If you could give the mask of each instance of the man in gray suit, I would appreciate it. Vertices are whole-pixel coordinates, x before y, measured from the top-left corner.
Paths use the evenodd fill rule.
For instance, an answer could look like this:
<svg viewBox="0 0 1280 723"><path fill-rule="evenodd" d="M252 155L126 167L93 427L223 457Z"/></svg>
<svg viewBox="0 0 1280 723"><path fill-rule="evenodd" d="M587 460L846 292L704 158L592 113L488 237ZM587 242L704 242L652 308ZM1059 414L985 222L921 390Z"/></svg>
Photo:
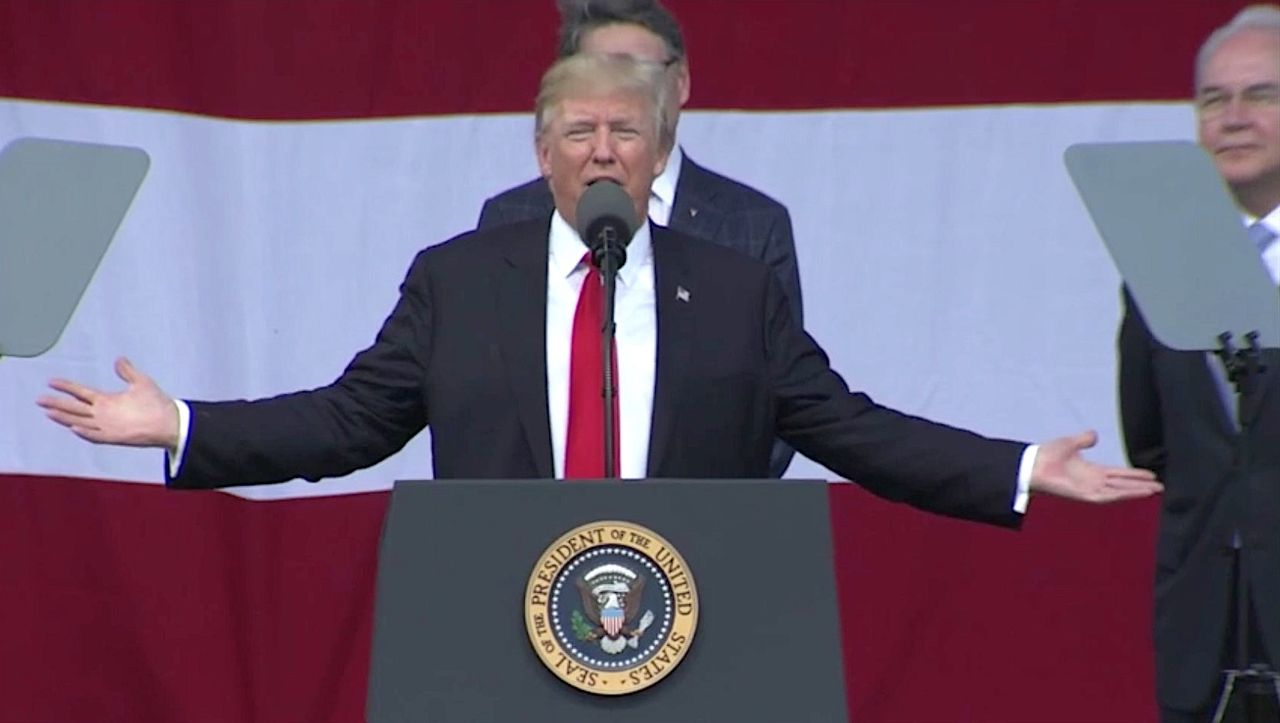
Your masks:
<svg viewBox="0 0 1280 723"><path fill-rule="evenodd" d="M759 191L696 164L678 144L672 150L665 171L654 180L649 202L649 218L655 223L742 252L771 266L781 283L797 323L803 324L801 292L790 217L785 207ZM670 104L670 132L675 135L680 109L690 97L691 80L682 31L672 14L655 0L560 0L562 18L558 55L562 58L581 53L629 56L638 61L664 65L668 94L677 102ZM544 178L535 179L486 200L477 227L481 229L532 219L546 220L554 210L554 201ZM770 462L770 473L777 478L784 473L794 453L792 449L779 441L775 445Z"/></svg>
<svg viewBox="0 0 1280 723"><path fill-rule="evenodd" d="M1156 341L1132 298L1126 294L1126 311L1119 337L1119 395L1125 439L1132 464L1155 471L1165 482L1156 554L1154 626L1157 695L1163 723L1211 721L1223 686L1222 670L1237 665L1237 634L1247 640L1249 663L1280 665L1280 461L1280 351L1263 351L1267 371L1241 402L1250 418L1245 434L1248 456L1239 457L1240 434L1222 398L1233 397L1218 360L1197 352L1172 350ZM1206 40L1197 59L1195 85L1199 140L1226 183L1272 278L1280 282L1280 117L1280 5L1249 7ZM1244 615L1232 602L1237 580L1245 582ZM1261 719L1280 720L1274 709Z"/></svg>

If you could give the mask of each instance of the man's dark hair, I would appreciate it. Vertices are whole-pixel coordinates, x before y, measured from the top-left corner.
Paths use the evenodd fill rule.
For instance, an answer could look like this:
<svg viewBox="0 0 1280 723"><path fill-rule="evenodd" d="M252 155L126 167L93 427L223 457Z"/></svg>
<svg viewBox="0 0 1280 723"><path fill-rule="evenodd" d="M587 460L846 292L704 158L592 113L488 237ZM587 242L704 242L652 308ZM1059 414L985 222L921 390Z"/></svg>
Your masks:
<svg viewBox="0 0 1280 723"><path fill-rule="evenodd" d="M640 26L663 39L671 55L667 61L682 60L685 56L685 45L681 29L674 16L656 0L557 0L562 19L559 38L558 57L562 58L577 54L583 36L588 32L600 27L616 24L630 24Z"/></svg>

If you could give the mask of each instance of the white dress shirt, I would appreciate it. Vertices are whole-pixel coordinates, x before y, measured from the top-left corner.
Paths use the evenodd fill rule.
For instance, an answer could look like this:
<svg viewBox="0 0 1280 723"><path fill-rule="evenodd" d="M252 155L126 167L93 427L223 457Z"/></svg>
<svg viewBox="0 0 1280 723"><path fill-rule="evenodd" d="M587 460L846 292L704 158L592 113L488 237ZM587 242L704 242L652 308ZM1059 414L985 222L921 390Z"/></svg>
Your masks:
<svg viewBox="0 0 1280 723"><path fill-rule="evenodd" d="M679 146L675 145L669 156L664 171L652 181L648 210L649 219L660 226L669 226L670 219L674 206L674 199L683 159L683 155Z"/></svg>
<svg viewBox="0 0 1280 723"><path fill-rule="evenodd" d="M619 415L619 449L617 453L619 475L623 478L646 478L656 365L656 311L653 262L650 231L648 223L642 224L628 246L626 263L619 269L615 300L615 334ZM575 231L556 210L552 218L549 237L546 330L548 407L555 478L564 478L570 384L570 367L573 321L581 289L587 273L587 264L581 262L587 248Z"/></svg>

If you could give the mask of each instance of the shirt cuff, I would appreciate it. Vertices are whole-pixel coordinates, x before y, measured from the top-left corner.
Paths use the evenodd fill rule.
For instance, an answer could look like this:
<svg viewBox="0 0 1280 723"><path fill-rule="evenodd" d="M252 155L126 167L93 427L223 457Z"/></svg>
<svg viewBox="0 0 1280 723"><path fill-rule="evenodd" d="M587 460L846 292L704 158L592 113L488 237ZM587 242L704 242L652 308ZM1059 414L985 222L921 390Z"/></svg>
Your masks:
<svg viewBox="0 0 1280 723"><path fill-rule="evenodd" d="M1039 448L1039 444L1032 444L1025 449L1022 455L1018 473L1016 494L1013 503L1013 511L1020 514L1025 514L1029 505L1031 477Z"/></svg>
<svg viewBox="0 0 1280 723"><path fill-rule="evenodd" d="M179 425L177 442L176 447L167 451L169 475L171 479L179 476L187 444L190 424L190 409L188 404L181 400L173 399L177 411Z"/></svg>

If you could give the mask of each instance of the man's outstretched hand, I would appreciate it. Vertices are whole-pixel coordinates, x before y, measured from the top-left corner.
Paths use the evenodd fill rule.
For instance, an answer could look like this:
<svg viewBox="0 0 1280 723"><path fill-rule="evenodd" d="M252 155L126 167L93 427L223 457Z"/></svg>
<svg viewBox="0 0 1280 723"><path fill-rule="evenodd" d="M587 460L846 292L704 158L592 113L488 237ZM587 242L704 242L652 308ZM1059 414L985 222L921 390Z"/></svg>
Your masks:
<svg viewBox="0 0 1280 723"><path fill-rule="evenodd" d="M1160 492L1164 489L1151 471L1136 468L1103 466L1087 461L1082 455L1083 450L1093 447L1097 441L1097 434L1091 430L1073 436L1056 438L1041 445L1037 454L1030 482L1030 491L1086 502L1107 503L1147 497Z"/></svg>
<svg viewBox="0 0 1280 723"><path fill-rule="evenodd" d="M128 385L122 392L108 393L66 379L52 379L48 387L62 394L41 396L37 401L49 418L67 428L80 437L94 443L146 447L176 448L178 440L178 414L173 400L160 389L151 378L139 371L125 358L118 358L115 364L116 374Z"/></svg>

